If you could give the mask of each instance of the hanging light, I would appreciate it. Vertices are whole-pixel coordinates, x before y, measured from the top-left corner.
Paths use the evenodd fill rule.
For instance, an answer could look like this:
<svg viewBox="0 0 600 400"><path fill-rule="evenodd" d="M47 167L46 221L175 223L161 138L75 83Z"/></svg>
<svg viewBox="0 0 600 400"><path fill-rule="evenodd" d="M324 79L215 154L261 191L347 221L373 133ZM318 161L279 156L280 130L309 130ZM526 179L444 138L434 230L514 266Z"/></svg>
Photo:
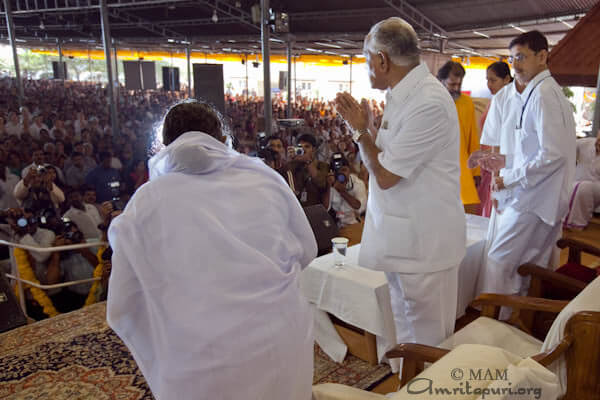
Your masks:
<svg viewBox="0 0 600 400"><path fill-rule="evenodd" d="M215 23L219 22L218 21L218 18L217 11L218 10L214 9L212 17L212 21Z"/></svg>
<svg viewBox="0 0 600 400"><path fill-rule="evenodd" d="M40 28L42 30L46 29L45 28L44 22L43 19L40 19L39 29Z"/></svg>

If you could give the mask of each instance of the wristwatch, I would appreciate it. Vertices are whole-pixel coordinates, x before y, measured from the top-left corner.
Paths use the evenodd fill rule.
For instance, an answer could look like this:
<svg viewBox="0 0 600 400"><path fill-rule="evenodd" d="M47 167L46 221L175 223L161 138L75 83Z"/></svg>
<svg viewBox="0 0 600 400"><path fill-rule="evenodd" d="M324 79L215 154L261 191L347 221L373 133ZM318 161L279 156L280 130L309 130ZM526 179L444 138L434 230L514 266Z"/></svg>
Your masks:
<svg viewBox="0 0 600 400"><path fill-rule="evenodd" d="M358 144L361 136L369 132L367 130L363 131L357 130L353 130L353 134L352 137L353 141L357 143Z"/></svg>

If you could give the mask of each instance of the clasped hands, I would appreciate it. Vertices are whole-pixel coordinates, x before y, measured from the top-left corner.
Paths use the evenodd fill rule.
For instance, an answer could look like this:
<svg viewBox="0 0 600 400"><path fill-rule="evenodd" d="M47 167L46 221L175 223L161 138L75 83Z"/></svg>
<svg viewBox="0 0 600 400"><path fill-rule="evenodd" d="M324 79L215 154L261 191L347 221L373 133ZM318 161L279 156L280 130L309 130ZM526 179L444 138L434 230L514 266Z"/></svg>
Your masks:
<svg viewBox="0 0 600 400"><path fill-rule="evenodd" d="M374 119L372 110L367 100L363 98L360 103L347 92L341 92L336 95L335 102L335 107L337 112L344 120L349 127L356 131L363 132L377 132L374 128Z"/></svg>
<svg viewBox="0 0 600 400"><path fill-rule="evenodd" d="M468 168L474 168L479 167L490 172L495 175L503 168L505 167L506 162L505 155L492 152L489 150L479 150L472 153L471 154L467 162ZM493 176L492 186L494 191L503 190L505 187L502 176Z"/></svg>

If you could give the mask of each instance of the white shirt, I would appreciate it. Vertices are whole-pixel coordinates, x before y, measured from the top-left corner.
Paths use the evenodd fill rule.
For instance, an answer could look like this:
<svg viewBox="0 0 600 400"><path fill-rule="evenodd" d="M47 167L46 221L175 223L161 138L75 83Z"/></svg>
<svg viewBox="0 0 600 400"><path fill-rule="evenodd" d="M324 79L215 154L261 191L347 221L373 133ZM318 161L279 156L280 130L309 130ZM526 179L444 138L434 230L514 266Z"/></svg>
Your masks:
<svg viewBox="0 0 600 400"><path fill-rule="evenodd" d="M361 204L359 209L354 209L340 194L335 188L331 187L330 206L331 208L336 211L336 215L341 225L344 226L357 223L359 222L358 218L366 208L367 198L367 193L365 184L359 177L354 174L350 174L350 178L346 188L347 193L351 196L356 198Z"/></svg>
<svg viewBox="0 0 600 400"><path fill-rule="evenodd" d="M595 146L596 140L595 136L590 138L577 139L576 142L577 162L575 176L575 181L600 181L600 156L597 155Z"/></svg>
<svg viewBox="0 0 600 400"><path fill-rule="evenodd" d="M9 121L5 123L4 131L5 130L6 135L11 135L20 137L21 134L23 130L23 126L21 123L15 124L14 124L10 121Z"/></svg>
<svg viewBox="0 0 600 400"><path fill-rule="evenodd" d="M194 398L227 399L276 399L305 400L311 397L313 346L311 310L298 285L298 274L318 254L315 239L304 213L294 195L278 173L268 167L260 160L241 155L210 136L199 132L187 132L150 160L150 181L137 190L121 215L111 223L109 237L113 252L107 312L108 323L128 346L157 400Z"/></svg>
<svg viewBox="0 0 600 400"><path fill-rule="evenodd" d="M559 86L546 69L535 76L522 93L518 93L514 83L505 86L493 100L485 123L484 132L500 132L500 153L506 155L506 167L500 172L506 188L495 195L499 200L499 210L509 206L521 212L530 212L535 214L546 224L553 225L559 222L567 214L569 197L575 170L575 126L572 109ZM522 115L522 129L516 129ZM512 140L502 139L506 136L512 136ZM488 142L482 144L493 144Z"/></svg>
<svg viewBox="0 0 600 400"><path fill-rule="evenodd" d="M48 131L48 129L47 125L43 123L40 125L39 126L35 123L33 123L29 128L29 132L32 137L39 140L40 136L39 135L40 130L44 129Z"/></svg>
<svg viewBox="0 0 600 400"><path fill-rule="evenodd" d="M101 238L101 232L97 227L99 223L96 222L95 218L88 214L89 207L93 208L96 213L98 212L95 207L85 204L84 205L85 210L81 210L72 206L67 211L63 216L73 221L84 236L85 239L97 239Z"/></svg>
<svg viewBox="0 0 600 400"><path fill-rule="evenodd" d="M366 218L359 259L360 266L391 272L414 273L424 273L440 271L457 266L465 255L466 237L466 225L464 211L460 198L459 177L459 126L455 105L448 92L423 63L411 71L388 93L381 126L377 135L376 145L381 151L377 157L384 168L402 178L396 185L383 191L374 179L369 179L369 195Z"/></svg>
<svg viewBox="0 0 600 400"><path fill-rule="evenodd" d="M14 189L20 179L15 175L10 172L8 168L6 168L5 176L6 180L4 181L0 180L0 209L14 208L18 207L18 203L14 195Z"/></svg>

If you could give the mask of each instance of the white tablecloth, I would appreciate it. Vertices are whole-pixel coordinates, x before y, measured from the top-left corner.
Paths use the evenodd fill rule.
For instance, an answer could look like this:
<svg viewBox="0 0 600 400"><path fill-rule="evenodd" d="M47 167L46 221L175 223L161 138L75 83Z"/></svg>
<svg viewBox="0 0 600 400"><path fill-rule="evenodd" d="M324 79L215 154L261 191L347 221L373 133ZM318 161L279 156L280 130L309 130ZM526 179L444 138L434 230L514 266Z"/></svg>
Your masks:
<svg viewBox="0 0 600 400"><path fill-rule="evenodd" d="M376 335L378 358L379 362L384 361L384 353L395 345L395 330L387 282L384 272L358 267L359 244L347 249L346 264L343 270L334 270L333 265L333 255L329 254L316 258L303 272L300 277L300 287L305 296L315 307L315 339L320 346L334 361L341 362L344 358L348 349L333 327L326 313L334 315L342 321ZM467 215L467 253L459 268L459 283L457 317L462 316L467 305L474 299L478 274L483 257L488 219L472 215ZM396 359L391 361L392 370L396 373L399 364Z"/></svg>

